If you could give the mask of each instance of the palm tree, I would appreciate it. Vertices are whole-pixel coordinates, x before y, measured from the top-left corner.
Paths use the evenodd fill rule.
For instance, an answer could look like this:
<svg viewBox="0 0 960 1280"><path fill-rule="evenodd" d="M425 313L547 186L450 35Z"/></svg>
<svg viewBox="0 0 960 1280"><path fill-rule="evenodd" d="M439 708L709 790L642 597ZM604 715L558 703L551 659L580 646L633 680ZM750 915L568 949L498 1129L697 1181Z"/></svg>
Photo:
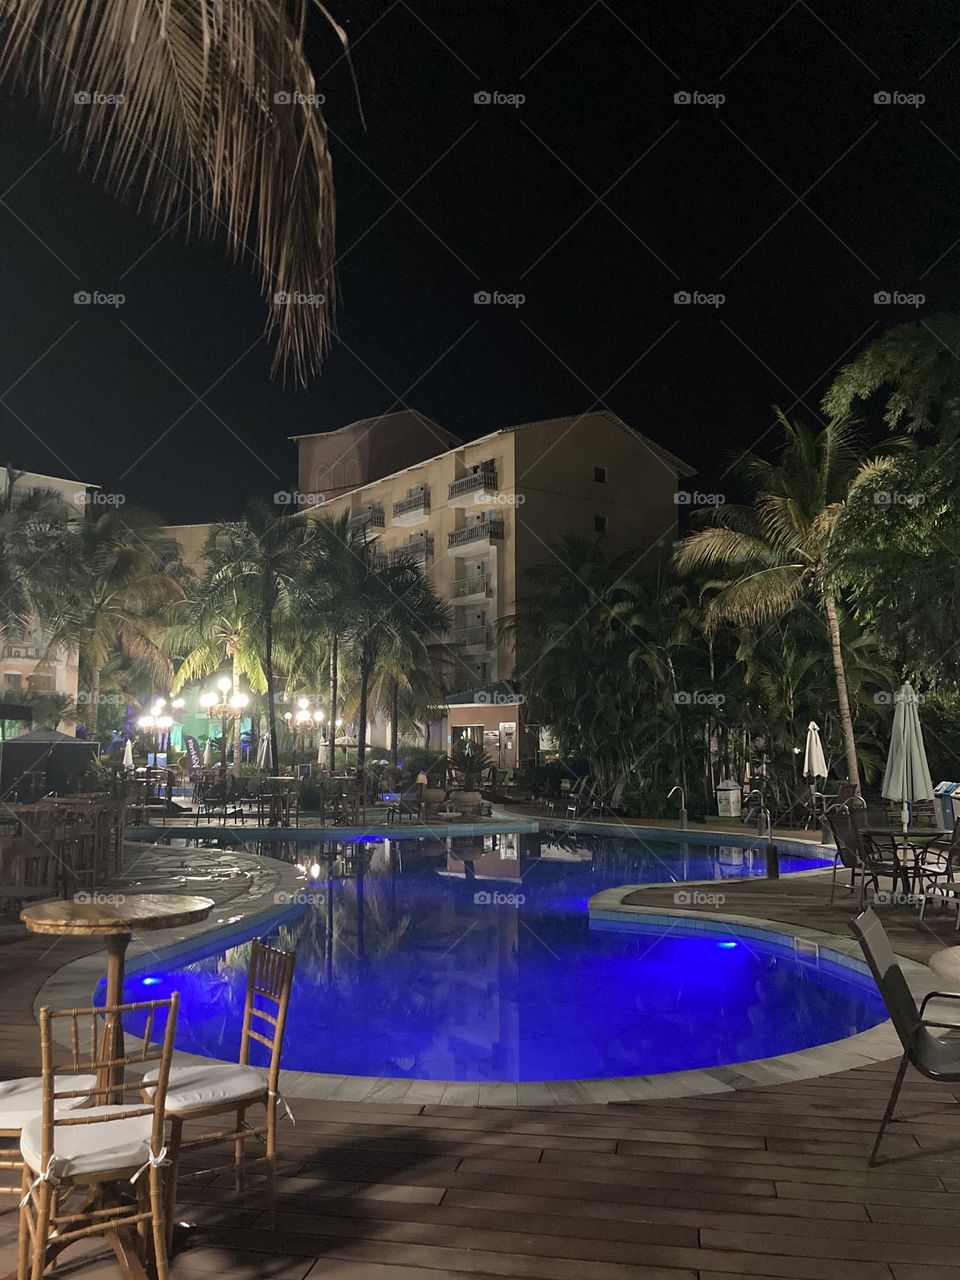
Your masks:
<svg viewBox="0 0 960 1280"><path fill-rule="evenodd" d="M55 620L61 603L64 578L64 553L67 547L69 509L57 492L38 488L17 491L16 485L22 474L7 466L0 500L0 638L12 626L49 623Z"/></svg>
<svg viewBox="0 0 960 1280"><path fill-rule="evenodd" d="M309 521L277 515L275 510L262 502L256 501L249 504L244 520L220 523L212 530L207 554L211 592L229 593L241 603L239 615L247 622L264 676L270 732L271 763L274 773L279 772L279 750L276 713L277 636L295 625L303 610L304 582L310 566L314 528Z"/></svg>
<svg viewBox="0 0 960 1280"><path fill-rule="evenodd" d="M266 688L266 677L256 639L255 612L251 601L235 582L225 581L217 573L205 575L194 582L183 600L172 611L173 620L165 637L165 649L178 663L171 687L176 694L188 682L200 679L217 671L228 661L231 665L234 688L238 690L244 676L252 692L263 693ZM215 544L209 547L214 562L219 563Z"/></svg>
<svg viewBox="0 0 960 1280"><path fill-rule="evenodd" d="M366 570L361 589L354 599L348 627L348 648L358 674L357 753L358 769L362 769L365 761L367 720L369 714L371 681L378 666L396 664L414 654L425 656L429 645L439 643L450 624L450 609L438 596L418 563L410 557L398 557L387 565L378 560L371 548L366 550Z"/></svg>
<svg viewBox="0 0 960 1280"><path fill-rule="evenodd" d="M4 38L0 53L0 83L35 93L52 118L53 129L112 193L143 208L165 228L183 227L211 238L223 231L230 254L256 263L269 312L267 331L279 330L274 367L290 367L302 382L315 372L328 339L334 303L334 204L331 157L315 79L303 49L311 12L323 14L345 47L346 37L319 0L216 0L154 0L24 0L3 4Z"/></svg>
<svg viewBox="0 0 960 1280"><path fill-rule="evenodd" d="M160 645L164 612L182 593L175 566L176 552L174 543L164 535L159 517L133 508L97 510L90 508L70 541L71 564L65 587L65 599L56 625L50 629L47 651L57 648L78 649L80 662L89 676L87 728L91 738L96 733L100 695L101 674L116 651L144 661L158 680L168 681L171 666Z"/></svg>
<svg viewBox="0 0 960 1280"><path fill-rule="evenodd" d="M713 509L711 526L685 538L674 559L680 573L724 570L728 576L717 588L706 609L706 622L710 629L725 621L738 625L763 626L808 602L823 614L827 630L848 778L859 790L860 777L841 638L840 618L831 575L838 558L832 537L848 496L874 470L875 460L864 461L856 452L850 424L835 419L819 432L789 421L777 410L786 440L777 461L771 462L753 453L746 455L739 468L754 491L753 507L726 505Z"/></svg>
<svg viewBox="0 0 960 1280"><path fill-rule="evenodd" d="M332 520L318 519L314 526L313 554L309 571L307 605L314 622L326 639L328 674L328 761L331 774L336 770L336 728L339 706L343 641L348 623L363 597L364 585L369 569L370 556L363 533L351 528L349 511Z"/></svg>

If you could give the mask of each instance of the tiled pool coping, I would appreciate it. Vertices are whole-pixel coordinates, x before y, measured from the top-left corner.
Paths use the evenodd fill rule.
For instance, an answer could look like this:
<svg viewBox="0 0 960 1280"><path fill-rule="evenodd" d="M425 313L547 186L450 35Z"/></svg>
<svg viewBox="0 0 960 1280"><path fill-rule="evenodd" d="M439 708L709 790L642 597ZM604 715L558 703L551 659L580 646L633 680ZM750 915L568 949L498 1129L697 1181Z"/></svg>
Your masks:
<svg viewBox="0 0 960 1280"><path fill-rule="evenodd" d="M523 1106L621 1102L722 1093L819 1076L888 1059L899 1054L900 1045L889 1021L851 1037L785 1055L701 1069L619 1078L525 1082L473 1083L336 1075L295 1071L281 1072L281 1088L287 1096L358 1101L456 1105ZM628 885L602 891L590 900L591 927L614 928L647 927L677 918L699 930L761 938L766 942L795 947L794 939L816 944L831 962L864 972L855 941L839 935L753 917L675 908L664 910L624 902L628 896L651 885ZM201 946L224 945L239 934L250 936L282 919L291 909L270 904L268 893L248 899L244 909L212 927L207 923L150 937L149 944L136 938L131 945L128 972L172 960ZM103 953L95 952L61 968L38 992L34 1008L86 1005L104 970ZM938 986L937 974L925 966L901 957L900 963L910 988L918 999ZM295 867L264 857L274 874L270 888L294 893L299 882ZM217 1060L177 1051L178 1063L208 1063Z"/></svg>

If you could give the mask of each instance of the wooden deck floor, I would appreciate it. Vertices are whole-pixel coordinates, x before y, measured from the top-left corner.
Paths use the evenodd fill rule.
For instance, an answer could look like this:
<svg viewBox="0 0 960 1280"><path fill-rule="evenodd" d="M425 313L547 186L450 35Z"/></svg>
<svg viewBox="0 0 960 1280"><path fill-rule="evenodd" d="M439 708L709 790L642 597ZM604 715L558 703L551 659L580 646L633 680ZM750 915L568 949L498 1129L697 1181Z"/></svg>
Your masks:
<svg viewBox="0 0 960 1280"><path fill-rule="evenodd" d="M871 1171L865 1161L894 1070L891 1063L823 1078L718 1097L601 1106L510 1110L294 1100L296 1126L282 1125L283 1174L280 1215L271 1227L256 1189L242 1196L220 1181L184 1185L179 1216L199 1224L190 1246L177 1255L174 1280L219 1276L229 1280L504 1280L717 1280L737 1276L833 1280L950 1280L960 1274L960 1092L910 1077L901 1112L885 1147L889 1162ZM36 1049L30 999L47 972L71 958L67 945L41 959L40 939L31 939L0 951L9 1015L0 1031L0 1072L33 1070ZM846 930L850 899L828 910L822 880L730 887L725 910ZM905 911L894 931L898 948L924 960L938 942ZM90 1280L116 1277L114 1263L89 1256L56 1272ZM11 1261L15 1223L13 1203L0 1217L0 1271ZM952 928L945 918L935 931L952 942ZM644 889L643 900L656 902L663 892Z"/></svg>

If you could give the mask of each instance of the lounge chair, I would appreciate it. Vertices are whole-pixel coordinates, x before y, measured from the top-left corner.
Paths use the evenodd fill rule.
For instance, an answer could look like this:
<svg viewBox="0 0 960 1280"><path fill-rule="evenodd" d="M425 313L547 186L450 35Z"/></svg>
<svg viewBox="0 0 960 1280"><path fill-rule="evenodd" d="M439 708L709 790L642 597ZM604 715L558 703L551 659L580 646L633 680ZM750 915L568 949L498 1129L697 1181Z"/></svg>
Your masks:
<svg viewBox="0 0 960 1280"><path fill-rule="evenodd" d="M931 1034L931 1030L960 1030L960 1002L957 1008L958 1022L949 1022L925 1018L927 1006L933 998L960 1001L960 992L929 992L918 1007L904 977L880 920L871 909L867 909L850 924L860 944L903 1048L903 1054L868 1163L875 1165L884 1133L893 1116L908 1065L912 1066L929 1080L953 1084L960 1082L960 1042L948 1042Z"/></svg>

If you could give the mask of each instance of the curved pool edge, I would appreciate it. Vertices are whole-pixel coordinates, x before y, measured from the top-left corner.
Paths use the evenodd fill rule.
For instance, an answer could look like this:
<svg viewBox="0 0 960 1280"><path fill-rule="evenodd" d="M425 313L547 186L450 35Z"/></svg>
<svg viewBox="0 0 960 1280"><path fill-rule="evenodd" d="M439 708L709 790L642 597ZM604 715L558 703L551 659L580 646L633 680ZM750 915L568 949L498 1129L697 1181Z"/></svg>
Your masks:
<svg viewBox="0 0 960 1280"><path fill-rule="evenodd" d="M288 1098L416 1105L516 1107L616 1104L727 1093L814 1078L899 1057L901 1047L889 1019L856 1035L782 1055L710 1067L636 1076L573 1080L488 1083L338 1075L281 1070L281 1089ZM717 932L728 931L731 926L744 933L805 940L830 953L830 958L863 972L855 941L837 934L761 918L698 910L664 909L623 902L627 896L650 885L627 885L599 892L589 902L590 920L629 927L630 921L685 919ZM290 914L290 908L259 906L241 919L208 927L208 922L179 931L182 936L166 941L153 934L160 946L143 946L127 967L130 973L147 964L166 963L188 950L228 940L231 935L278 922ZM58 969L37 992L33 1011L52 1001L58 1007L86 1005L103 973L103 954L95 951ZM926 965L897 956L911 991L918 1000L938 986L938 975ZM209 1064L223 1060L175 1050L177 1064ZM293 868L272 859L282 880Z"/></svg>

